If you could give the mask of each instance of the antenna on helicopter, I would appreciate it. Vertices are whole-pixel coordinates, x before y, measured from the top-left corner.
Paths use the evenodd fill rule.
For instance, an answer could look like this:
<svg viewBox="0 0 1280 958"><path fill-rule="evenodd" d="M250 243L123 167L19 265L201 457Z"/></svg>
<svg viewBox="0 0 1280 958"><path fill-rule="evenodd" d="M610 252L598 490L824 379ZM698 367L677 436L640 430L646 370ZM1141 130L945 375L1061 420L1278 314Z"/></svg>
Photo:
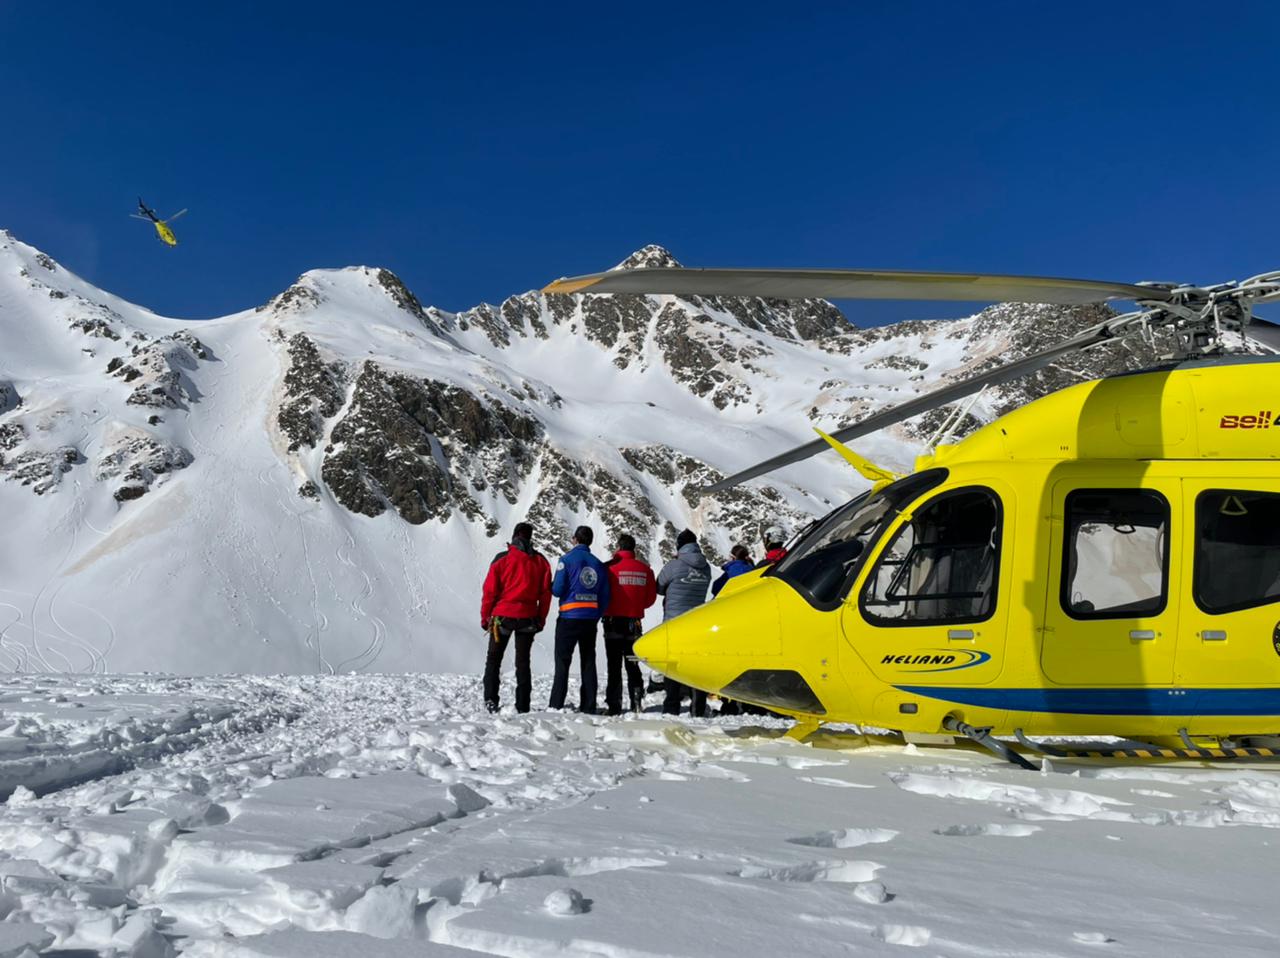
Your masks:
<svg viewBox="0 0 1280 958"><path fill-rule="evenodd" d="M936 450L938 446L945 444L950 441L956 431L974 406L986 392L987 387L983 387L968 398L964 404L958 403L953 406L952 410L944 419L925 445L928 450Z"/></svg>

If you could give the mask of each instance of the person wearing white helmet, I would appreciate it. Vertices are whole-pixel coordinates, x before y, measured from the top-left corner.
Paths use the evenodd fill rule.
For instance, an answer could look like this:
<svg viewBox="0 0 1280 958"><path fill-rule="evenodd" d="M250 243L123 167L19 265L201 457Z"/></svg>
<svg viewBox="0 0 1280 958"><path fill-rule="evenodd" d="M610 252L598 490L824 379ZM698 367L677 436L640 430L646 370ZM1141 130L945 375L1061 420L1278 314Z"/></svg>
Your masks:
<svg viewBox="0 0 1280 958"><path fill-rule="evenodd" d="M762 535L762 541L765 551L765 556L755 567L762 568L770 566L782 560L788 554L784 544L786 540L786 533L782 527L776 524L766 527Z"/></svg>

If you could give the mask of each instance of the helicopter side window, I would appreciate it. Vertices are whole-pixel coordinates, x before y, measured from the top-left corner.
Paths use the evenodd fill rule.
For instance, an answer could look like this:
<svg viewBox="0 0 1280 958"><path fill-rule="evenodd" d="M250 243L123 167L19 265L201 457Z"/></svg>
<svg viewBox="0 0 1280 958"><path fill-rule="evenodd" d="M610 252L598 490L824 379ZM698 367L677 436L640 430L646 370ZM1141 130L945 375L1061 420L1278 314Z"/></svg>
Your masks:
<svg viewBox="0 0 1280 958"><path fill-rule="evenodd" d="M1280 601L1280 495L1253 491L1207 490L1196 498L1196 548L1193 577L1195 602L1203 611L1213 614L1232 612Z"/></svg>
<svg viewBox="0 0 1280 958"><path fill-rule="evenodd" d="M1167 602L1169 559L1169 504L1163 496L1151 490L1087 489L1073 491L1066 497L1063 572L1060 602L1067 614L1076 619L1127 618L1161 613Z"/></svg>
<svg viewBox="0 0 1280 958"><path fill-rule="evenodd" d="M995 608L1002 517L999 499L993 491L980 487L945 493L916 509L910 521L903 525L886 548L863 589L862 610L867 620L878 625L897 626L975 622L989 618Z"/></svg>
<svg viewBox="0 0 1280 958"><path fill-rule="evenodd" d="M947 475L946 469L934 469L906 477L876 493L859 497L837 509L794 544L787 556L766 573L788 583L813 605L822 609L834 609L842 602L873 546L901 508L944 481Z"/></svg>

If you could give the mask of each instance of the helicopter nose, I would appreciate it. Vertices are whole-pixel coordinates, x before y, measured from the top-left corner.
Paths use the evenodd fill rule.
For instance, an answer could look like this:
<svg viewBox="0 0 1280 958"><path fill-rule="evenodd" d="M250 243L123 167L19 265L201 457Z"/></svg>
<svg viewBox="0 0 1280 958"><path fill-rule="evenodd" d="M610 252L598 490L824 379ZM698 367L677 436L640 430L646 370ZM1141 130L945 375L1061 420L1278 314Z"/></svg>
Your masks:
<svg viewBox="0 0 1280 958"><path fill-rule="evenodd" d="M812 691L801 697L775 694L786 683L808 687L784 656L781 610L789 587L773 578L765 578L745 589L717 598L646 633L635 644L633 652L651 668L682 683L715 694L786 711L823 711Z"/></svg>

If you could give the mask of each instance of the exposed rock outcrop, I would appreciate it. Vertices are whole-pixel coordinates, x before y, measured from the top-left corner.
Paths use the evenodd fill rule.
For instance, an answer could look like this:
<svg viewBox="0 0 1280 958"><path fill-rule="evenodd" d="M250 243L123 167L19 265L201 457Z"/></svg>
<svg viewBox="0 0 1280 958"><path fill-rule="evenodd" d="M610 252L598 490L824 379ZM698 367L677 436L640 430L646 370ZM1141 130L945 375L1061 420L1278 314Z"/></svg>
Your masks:
<svg viewBox="0 0 1280 958"><path fill-rule="evenodd" d="M12 422L10 423L0 423L0 453L16 448L26 437L26 430L20 423Z"/></svg>
<svg viewBox="0 0 1280 958"><path fill-rule="evenodd" d="M387 371L371 361L361 365L347 409L332 430L322 469L322 478L340 503L355 512L375 517L391 506L407 521L418 525L432 518L447 520L455 507L470 518L485 519L482 509L469 490L494 486L513 502L517 478L527 474L533 460L531 445L541 432L536 422L489 397L482 399L452 385Z"/></svg>
<svg viewBox="0 0 1280 958"><path fill-rule="evenodd" d="M94 467L94 478L99 481L116 483L114 498L119 502L138 498L150 490L160 477L190 465L194 458L189 451L136 427L119 427L109 438L99 454Z"/></svg>
<svg viewBox="0 0 1280 958"><path fill-rule="evenodd" d="M288 451L293 452L303 447L315 447L323 434L325 421L339 413L345 398L345 367L338 361L325 362L311 338L302 333L296 333L288 339L289 366L284 378L284 398L277 413L277 424L288 441Z"/></svg>
<svg viewBox="0 0 1280 958"><path fill-rule="evenodd" d="M62 445L49 450L22 448L12 455L0 454L0 477L31 488L35 494L42 495L57 488L65 474L71 471L72 467L83 460L78 448L71 445Z"/></svg>
<svg viewBox="0 0 1280 958"><path fill-rule="evenodd" d="M107 372L129 383L136 383L126 402L130 404L163 408L180 408L197 399L199 394L187 373L197 368L199 361L209 359L211 354L198 338L184 330L150 341L143 339L131 347L129 360L116 356L107 364Z"/></svg>

